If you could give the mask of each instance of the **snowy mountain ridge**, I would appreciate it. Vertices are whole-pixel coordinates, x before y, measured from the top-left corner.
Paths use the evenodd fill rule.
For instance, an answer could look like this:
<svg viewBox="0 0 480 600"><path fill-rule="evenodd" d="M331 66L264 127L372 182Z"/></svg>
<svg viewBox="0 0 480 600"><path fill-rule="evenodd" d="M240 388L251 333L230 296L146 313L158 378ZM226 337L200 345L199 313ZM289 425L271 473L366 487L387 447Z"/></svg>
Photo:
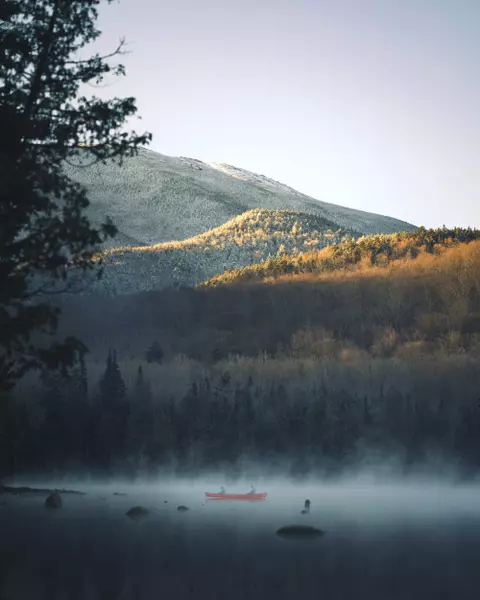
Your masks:
<svg viewBox="0 0 480 600"><path fill-rule="evenodd" d="M99 224L109 215L117 227L119 234L104 245L105 274L101 281L92 283L90 292L113 295L162 289L169 286L195 285L228 269L255 264L282 253L298 253L320 248L343 240L345 236L415 230L413 225L391 218L318 201L270 178L222 163L206 163L197 159L167 156L141 148L137 156L126 158L121 165L112 161L88 166L88 150L78 151L64 167L67 175L85 187L90 201L88 215L92 222Z"/></svg>
<svg viewBox="0 0 480 600"><path fill-rule="evenodd" d="M270 178L264 175L259 174L231 165L224 163L217 163L215 162L206 164L233 177L253 184L263 186L268 189L275 190L280 190L287 193L291 193L297 195L304 195L293 188Z"/></svg>
<svg viewBox="0 0 480 600"><path fill-rule="evenodd" d="M267 177L221 163L208 164L197 159L167 156L142 148L137 156L126 158L121 166L116 162L101 163L86 167L82 165L88 157L88 149L78 152L78 164L73 166L73 160L65 164L66 174L86 187L90 201L89 216L94 222L101 222L108 214L116 225L122 238L122 245L131 239L131 245L154 244L187 239L224 224L236 216L253 209L280 210L291 210L322 217L336 224L339 228L355 230L366 234L375 233L390 233L398 231L416 229L413 225L393 218L335 205L314 199Z"/></svg>

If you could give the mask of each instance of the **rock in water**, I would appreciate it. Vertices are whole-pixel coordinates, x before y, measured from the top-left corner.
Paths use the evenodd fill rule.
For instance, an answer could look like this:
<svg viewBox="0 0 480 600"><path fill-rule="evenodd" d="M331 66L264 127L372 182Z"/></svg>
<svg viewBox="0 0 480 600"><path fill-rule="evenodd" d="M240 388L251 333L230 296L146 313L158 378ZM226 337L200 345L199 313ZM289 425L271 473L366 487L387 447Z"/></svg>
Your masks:
<svg viewBox="0 0 480 600"><path fill-rule="evenodd" d="M321 530L311 526L299 525L291 525L289 526L285 526L277 530L277 535L285 539L302 540L308 540L315 539L324 535L325 532Z"/></svg>
<svg viewBox="0 0 480 600"><path fill-rule="evenodd" d="M177 511L182 512L188 511L189 509L188 507L181 505L177 507Z"/></svg>
<svg viewBox="0 0 480 600"><path fill-rule="evenodd" d="M148 510L144 507L140 506L136 506L134 507L133 507L127 511L126 515L133 520L143 518L147 516L148 516Z"/></svg>
<svg viewBox="0 0 480 600"><path fill-rule="evenodd" d="M62 500L60 494L57 492L53 492L46 498L45 503L45 507L51 509L58 509L62 507Z"/></svg>

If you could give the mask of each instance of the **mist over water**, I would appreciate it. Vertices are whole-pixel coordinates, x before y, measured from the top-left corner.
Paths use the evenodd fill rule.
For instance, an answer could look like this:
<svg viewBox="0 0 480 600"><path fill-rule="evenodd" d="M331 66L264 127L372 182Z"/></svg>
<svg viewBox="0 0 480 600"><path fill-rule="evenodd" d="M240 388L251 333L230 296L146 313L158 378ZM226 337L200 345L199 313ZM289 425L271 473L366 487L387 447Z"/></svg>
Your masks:
<svg viewBox="0 0 480 600"><path fill-rule="evenodd" d="M201 478L160 478L153 480L80 481L75 478L41 482L42 487L80 490L87 495L62 494L63 508L53 512L45 509L43 495L7 496L0 510L0 546L3 557L9 549L11 555L9 571L2 573L7 598L55 597L62 593L69 598L157 598L164 594L170 598L298 598L300 594L321 594L328 598L362 597L383 600L393 598L476 598L480 577L480 487L476 482L464 483L423 477L388 478L365 472L336 479L294 481L284 478L241 479L228 483L222 474L212 473ZM204 492L217 492L223 484L228 493L246 493L253 482L257 492L268 492L265 502L207 501ZM326 531L322 538L309 540L281 539L275 532L284 525L308 525ZM150 515L136 523L124 514L137 504L147 508ZM307 497L311 502L310 514L301 514ZM177 506L186 505L190 510L179 513Z"/></svg>
<svg viewBox="0 0 480 600"><path fill-rule="evenodd" d="M15 480L16 485L38 488L80 491L92 498L99 497L120 496L126 498L144 499L154 503L166 501L188 503L202 506L205 502L205 492L218 492L222 484L228 493L243 494L248 492L253 482L257 493L267 492L269 512L299 505L307 498L324 510L329 507L348 512L370 511L373 507L376 517L383 508L391 516L403 513L413 515L426 511L430 516L433 511L470 511L480 514L480 482L474 481L465 482L448 479L415 475L406 477L380 476L374 472L362 471L355 475L346 475L325 479L313 477L295 481L288 477L268 477L241 478L228 482L223 474L212 474L195 477L177 477L139 478L134 481L122 478L105 480L81 479L74 477L63 477L59 479L22 477Z"/></svg>

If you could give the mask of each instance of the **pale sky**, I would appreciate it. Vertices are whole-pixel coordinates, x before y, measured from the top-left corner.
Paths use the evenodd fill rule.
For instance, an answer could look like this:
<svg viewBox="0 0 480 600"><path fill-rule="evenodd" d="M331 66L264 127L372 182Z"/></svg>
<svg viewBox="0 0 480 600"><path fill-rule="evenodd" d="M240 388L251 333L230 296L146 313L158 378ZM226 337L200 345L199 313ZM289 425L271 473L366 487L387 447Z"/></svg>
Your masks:
<svg viewBox="0 0 480 600"><path fill-rule="evenodd" d="M97 47L111 51L120 36L126 36L131 54L122 58L128 75L102 91L101 95L135 95L142 120L135 127L154 133L151 149L168 155L193 157L209 162L224 162L274 178L316 198L346 206L384 214L429 227L449 225L480 227L480 0L125 0L102 7L99 25L104 33Z"/></svg>

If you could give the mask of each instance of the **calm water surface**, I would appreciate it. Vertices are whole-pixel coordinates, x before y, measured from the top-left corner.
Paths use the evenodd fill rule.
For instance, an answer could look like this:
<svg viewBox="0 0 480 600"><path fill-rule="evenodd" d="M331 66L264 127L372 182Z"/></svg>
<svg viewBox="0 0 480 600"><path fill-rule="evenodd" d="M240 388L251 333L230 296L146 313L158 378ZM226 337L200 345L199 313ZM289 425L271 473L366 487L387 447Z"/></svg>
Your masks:
<svg viewBox="0 0 480 600"><path fill-rule="evenodd" d="M335 599L363 598L373 600L406 599L478 599L480 595L480 486L436 485L430 483L376 484L357 481L338 484L293 484L276 481L257 484L257 491L269 492L266 502L205 502L204 491L217 491L221 482L212 480L192 483L169 482L144 485L109 485L65 484L59 486L87 491L87 496L63 495L64 506L56 512L43 508L44 496L0 496L0 596L5 599L156 599L297 599L301 597ZM326 531L323 537L312 540L287 540L275 535L280 526L305 523ZM149 517L135 523L125 516L126 511L137 504L149 508ZM227 493L248 491L249 481L227 487ZM311 514L300 514L306 497L311 500ZM189 506L189 512L177 512L179 504ZM114 491L128 494L124 496L113 496Z"/></svg>

